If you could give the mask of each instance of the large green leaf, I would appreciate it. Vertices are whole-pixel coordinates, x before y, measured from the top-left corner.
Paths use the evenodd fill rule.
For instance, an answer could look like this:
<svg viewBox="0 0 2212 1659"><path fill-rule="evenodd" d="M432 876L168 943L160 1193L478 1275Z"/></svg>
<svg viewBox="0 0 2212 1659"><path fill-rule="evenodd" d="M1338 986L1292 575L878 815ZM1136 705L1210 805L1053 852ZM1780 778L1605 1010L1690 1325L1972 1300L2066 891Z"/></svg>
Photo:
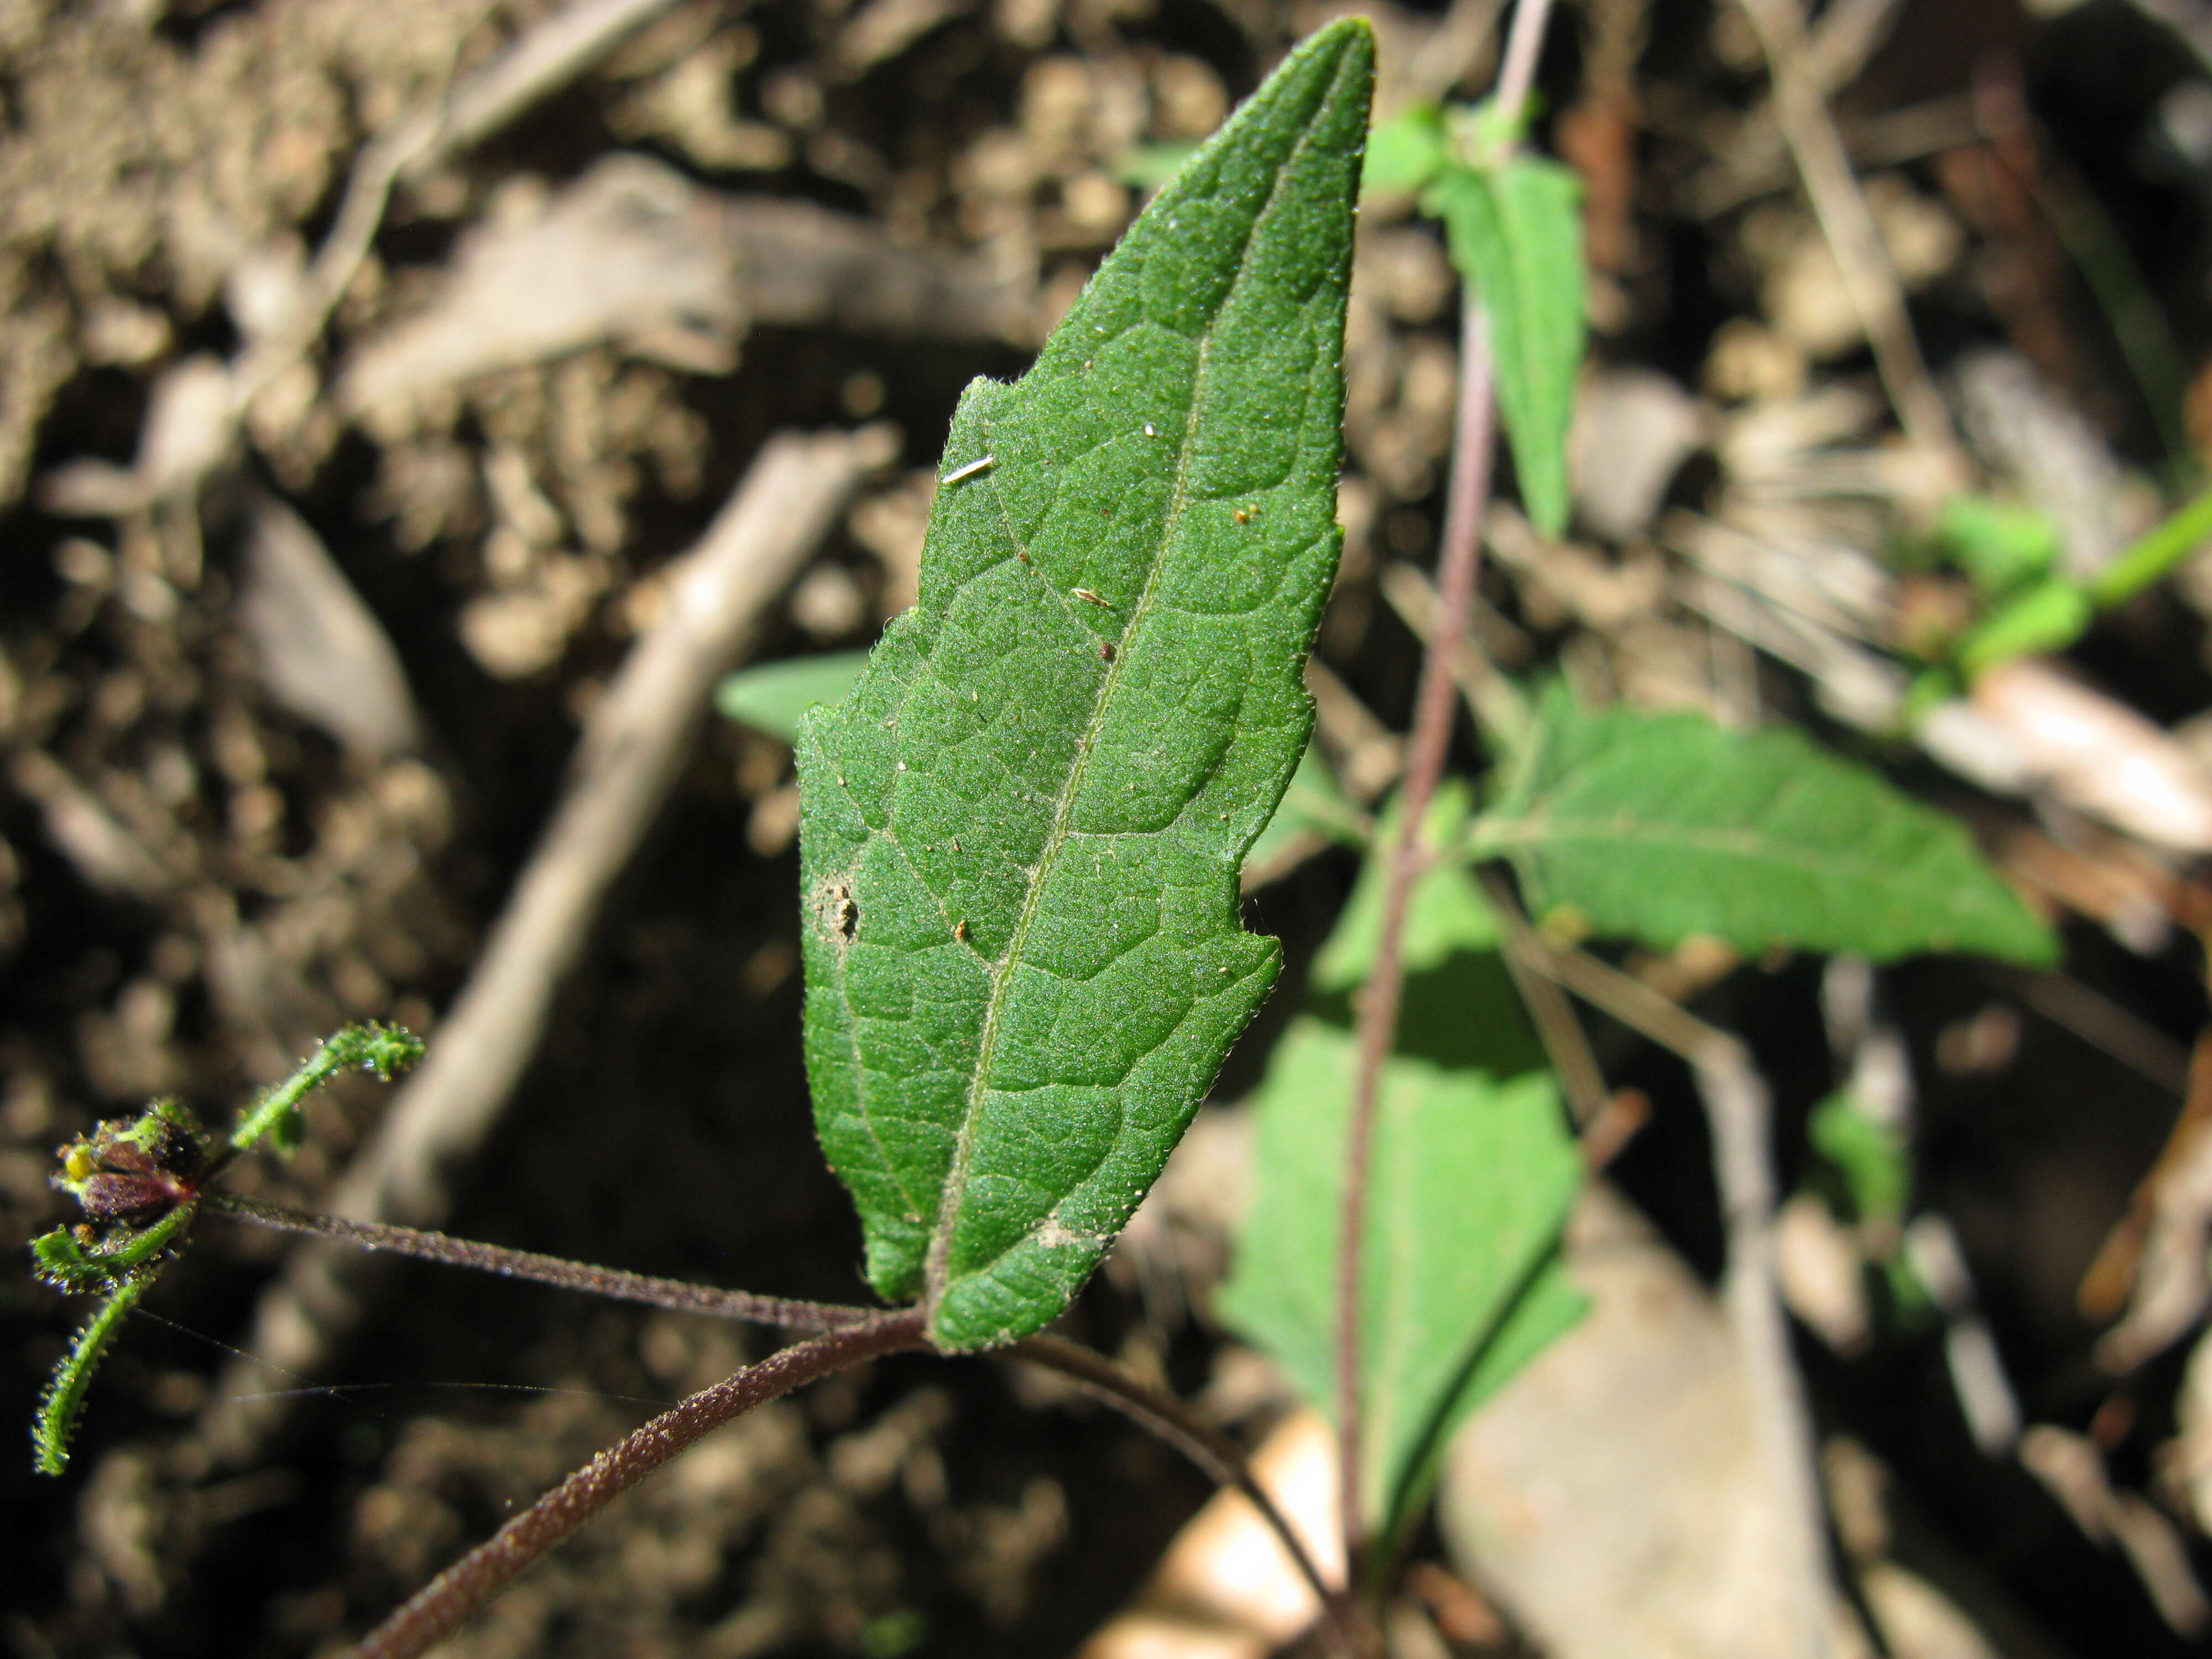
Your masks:
<svg viewBox="0 0 2212 1659"><path fill-rule="evenodd" d="M836 703L848 695L866 666L869 653L856 651L771 661L732 672L716 685L714 700L718 714L791 744L806 712L814 706ZM1243 883L1272 879L1331 842L1359 844L1364 838L1362 813L1347 799L1327 763L1310 741L1277 809L1245 857ZM1463 871L1448 872L1471 887Z"/></svg>
<svg viewBox="0 0 2212 1659"><path fill-rule="evenodd" d="M1274 981L1280 950L1238 921L1237 866L1284 791L1311 725L1299 672L1341 544L1334 511L1340 448L1342 323L1374 47L1367 23L1348 18L1310 39L1146 209L1018 384L973 383L955 416L921 565L920 603L890 627L850 697L808 716L799 738L807 1058L820 1139L861 1212L870 1281L888 1298L923 1297L936 1343L959 1350L1003 1342L1043 1326L1066 1304L1158 1173L1232 1042Z"/></svg>
<svg viewBox="0 0 2212 1659"><path fill-rule="evenodd" d="M1882 961L1923 951L1967 951L2039 964L2056 956L2052 936L1983 860L1958 823L1910 799L1873 772L1826 755L1791 728L1731 733L1694 714L1579 709L1563 691L1545 701L1535 735L1502 800L1476 826L1477 850L1510 857L1538 910L1571 908L1591 931L1670 946L1692 935L1711 935L1748 952L1778 945L1859 952Z"/></svg>
<svg viewBox="0 0 2212 1659"><path fill-rule="evenodd" d="M1534 1069L1502 1081L1488 1071L1438 1066L1401 1054L1389 1061L1379 1099L1372 1154L1362 1292L1362 1514L1388 1534L1424 1499L1437 1451L1449 1431L1580 1316L1583 1304L1559 1263L1558 1242L1581 1171L1550 1073ZM1356 1043L1350 1031L1308 1017L1295 1022L1277 1048L1259 1097L1258 1193L1240 1234L1234 1273L1216 1299L1220 1316L1275 1356L1316 1407L1334 1413L1336 1262Z"/></svg>
<svg viewBox="0 0 2212 1659"><path fill-rule="evenodd" d="M1511 446L1522 499L1530 518L1546 534L1557 536L1565 528L1569 507L1566 445L1576 379L1584 348L1586 295L1583 265L1579 181L1570 169L1539 157L1517 156L1490 169L1447 165L1424 198L1425 206L1443 219L1453 262L1485 307L1498 402Z"/></svg>

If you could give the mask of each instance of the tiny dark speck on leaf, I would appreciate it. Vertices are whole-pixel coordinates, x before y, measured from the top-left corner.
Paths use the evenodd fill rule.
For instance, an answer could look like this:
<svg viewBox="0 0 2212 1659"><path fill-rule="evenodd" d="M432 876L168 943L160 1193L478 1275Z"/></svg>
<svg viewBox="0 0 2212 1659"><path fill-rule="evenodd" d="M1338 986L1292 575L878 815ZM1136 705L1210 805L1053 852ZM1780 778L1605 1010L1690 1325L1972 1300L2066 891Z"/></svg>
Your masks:
<svg viewBox="0 0 2212 1659"><path fill-rule="evenodd" d="M1117 648L1111 641L1102 641L1099 644L1099 655L1103 662L1110 664L1115 660Z"/></svg>

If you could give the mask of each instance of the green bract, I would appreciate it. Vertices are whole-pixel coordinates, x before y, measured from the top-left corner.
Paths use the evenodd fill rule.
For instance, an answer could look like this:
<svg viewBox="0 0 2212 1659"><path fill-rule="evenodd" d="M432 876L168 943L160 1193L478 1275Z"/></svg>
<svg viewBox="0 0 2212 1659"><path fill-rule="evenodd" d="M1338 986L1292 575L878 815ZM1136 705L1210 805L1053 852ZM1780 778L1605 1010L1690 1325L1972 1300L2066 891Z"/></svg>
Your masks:
<svg viewBox="0 0 2212 1659"><path fill-rule="evenodd" d="M1152 203L1017 384L973 383L954 417L914 609L891 624L849 698L808 716L799 738L807 1058L821 1141L861 1212L870 1281L889 1298L923 1297L939 1346L975 1349L1034 1332L1062 1310L1156 1176L1234 1039L1274 981L1279 949L1238 922L1237 866L1285 789L1311 724L1299 671L1336 562L1343 317L1374 49L1368 24L1351 18L1310 38Z"/></svg>

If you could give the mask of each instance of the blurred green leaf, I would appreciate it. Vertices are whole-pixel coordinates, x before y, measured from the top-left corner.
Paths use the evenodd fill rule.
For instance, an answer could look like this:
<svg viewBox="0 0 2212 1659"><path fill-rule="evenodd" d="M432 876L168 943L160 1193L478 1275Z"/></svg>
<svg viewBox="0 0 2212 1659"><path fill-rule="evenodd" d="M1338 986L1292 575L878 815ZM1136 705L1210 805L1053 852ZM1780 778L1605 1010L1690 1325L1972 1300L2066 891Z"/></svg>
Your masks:
<svg viewBox="0 0 2212 1659"><path fill-rule="evenodd" d="M1456 951L1484 952L1496 949L1501 935L1498 919L1472 872L1457 859L1440 858L1418 878L1411 896L1401 945L1401 962L1412 975L1436 969ZM1378 824L1373 848L1335 929L1312 965L1312 983L1320 992L1347 991L1366 981L1379 946L1389 874L1389 850L1395 845L1399 815L1395 805ZM1421 841L1431 856L1457 846L1473 818L1473 791L1465 781L1444 779L1431 802Z"/></svg>
<svg viewBox="0 0 2212 1659"><path fill-rule="evenodd" d="M801 718L811 706L842 702L866 665L869 653L860 651L777 660L752 665L727 675L716 686L714 701L717 713L791 744L795 742Z"/></svg>
<svg viewBox="0 0 2212 1659"><path fill-rule="evenodd" d="M1979 855L1960 823L1903 794L1875 773L1824 754L1792 728L1729 732L1692 714L1654 714L1619 708L1586 712L1557 690L1540 708L1536 734L1501 800L1476 825L1477 853L1510 858L1538 911L1571 907L1600 934L1634 937L1666 949L1693 935L1711 935L1750 953L1777 945L1861 952L1881 961L1929 951L1976 953L2039 965L2056 957L2055 939Z"/></svg>
<svg viewBox="0 0 2212 1659"><path fill-rule="evenodd" d="M1909 1194L1911 1174L1910 1146L1897 1127L1878 1121L1863 1109L1847 1089L1832 1093L1814 1108L1808 1121L1808 1138L1812 1146L1836 1171L1860 1221L1895 1222L1902 1217Z"/></svg>
<svg viewBox="0 0 2212 1659"><path fill-rule="evenodd" d="M2059 551L2058 530L2045 515L2029 507L1972 494L1951 497L1942 509L1936 528L1937 544L1942 553L1967 574L1984 593L2002 595L2050 572Z"/></svg>
<svg viewBox="0 0 2212 1659"><path fill-rule="evenodd" d="M1453 262L1486 309L1498 401L1512 450L1524 505L1532 521L1547 535L1558 536L1566 528L1570 502L1566 441L1586 332L1579 181L1570 168L1540 158L1517 156L1489 171L1449 165L1430 187L1423 205L1444 221Z"/></svg>
<svg viewBox="0 0 2212 1659"><path fill-rule="evenodd" d="M1404 106L1394 116L1376 125L1369 136L1361 187L1362 198L1416 192L1426 187L1446 161L1449 149L1443 112L1435 103L1417 100Z"/></svg>
<svg viewBox="0 0 2212 1659"><path fill-rule="evenodd" d="M1197 141L1159 141L1137 145L1121 154L1114 163L1114 178L1133 189L1146 190L1158 188L1170 180L1201 147Z"/></svg>
<svg viewBox="0 0 2212 1659"><path fill-rule="evenodd" d="M1442 1444L1452 1428L1581 1316L1584 1304L1559 1265L1559 1238L1582 1172L1550 1073L1535 1070L1503 1082L1491 1073L1397 1056L1385 1068L1373 1144L1362 1307L1364 1515L1388 1535L1425 1500ZM1216 1301L1221 1318L1279 1359L1309 1401L1334 1415L1336 1263L1356 1044L1352 1033L1309 1017L1294 1023L1278 1046L1258 1096L1257 1195L1240 1232L1234 1271Z"/></svg>

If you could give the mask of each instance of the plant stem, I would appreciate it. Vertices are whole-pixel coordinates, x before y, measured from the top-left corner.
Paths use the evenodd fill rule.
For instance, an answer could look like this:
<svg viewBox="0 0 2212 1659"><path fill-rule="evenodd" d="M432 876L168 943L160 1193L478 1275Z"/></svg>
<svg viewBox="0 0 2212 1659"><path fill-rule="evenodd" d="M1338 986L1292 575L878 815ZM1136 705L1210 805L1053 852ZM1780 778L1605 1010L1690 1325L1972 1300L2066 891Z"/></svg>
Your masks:
<svg viewBox="0 0 2212 1659"><path fill-rule="evenodd" d="M69 1462L69 1443L94 1370L121 1323L154 1282L159 1268L145 1266L118 1280L89 1322L79 1332L44 1396L33 1432L35 1470L48 1475L60 1475Z"/></svg>
<svg viewBox="0 0 2212 1659"><path fill-rule="evenodd" d="M210 1193L204 1200L211 1209L269 1228L339 1239L372 1251L384 1250L606 1297L758 1324L789 1328L840 1329L865 1325L883 1316L878 1310L769 1297L644 1275L467 1240L432 1231L309 1213L228 1193Z"/></svg>
<svg viewBox="0 0 2212 1659"><path fill-rule="evenodd" d="M1278 1538L1319 1601L1329 1640L1340 1654L1356 1656L1367 1650L1358 1628L1357 1602L1344 1590L1333 1590L1285 1514L1252 1474L1243 1452L1231 1442L1206 1424L1174 1395L1149 1385L1103 1354L1063 1338L1045 1334L1026 1338L997 1352L998 1356L1027 1361L1062 1374L1177 1448L1218 1483L1236 1488L1252 1504Z"/></svg>
<svg viewBox="0 0 2212 1659"><path fill-rule="evenodd" d="M1550 0L1521 0L1511 22L1493 96L1498 109L1513 111L1517 118L1525 106L1533 85L1551 7Z"/></svg>
<svg viewBox="0 0 2212 1659"><path fill-rule="evenodd" d="M1376 963L1360 999L1357 1032L1358 1066L1350 1115L1345 1189L1338 1255L1335 1370L1340 1494L1349 1576L1355 1578L1363 1544L1361 1352L1365 1215L1375 1117L1383 1073L1395 1038L1403 986L1402 938L1411 890L1425 862L1419 836L1447 756L1454 720L1453 653L1468 629L1479 566L1481 521L1489 490L1494 429L1492 363L1486 321L1478 294L1463 289L1460 397L1441 553L1436 625L1424 655L1403 784ZM1501 110L1518 111L1528 99L1551 0L1522 0L1515 10L1495 99Z"/></svg>
<svg viewBox="0 0 2212 1659"><path fill-rule="evenodd" d="M2125 549L2088 583L2089 598L2101 609L2124 602L2170 572L2212 537L2212 491L2207 491L2179 507Z"/></svg>
<svg viewBox="0 0 2212 1659"><path fill-rule="evenodd" d="M1472 292L1463 297L1462 394L1445 528L1437 624L1424 659L1394 842L1387 852L1389 872L1375 966L1360 995L1357 1027L1358 1063L1350 1118L1337 1275L1336 1386L1340 1493L1348 1572L1352 1577L1364 1536L1361 1510L1362 1335L1365 1215L1374 1126L1382 1076L1395 1038L1402 992L1402 936L1412 889L1427 860L1419 836L1448 754L1455 698L1449 644L1466 631L1478 564L1481 504L1486 495L1493 434L1490 361L1482 312Z"/></svg>
<svg viewBox="0 0 2212 1659"><path fill-rule="evenodd" d="M316 1050L289 1079L270 1089L240 1121L201 1172L199 1179L205 1182L278 1127L316 1090L340 1071L362 1065L386 1080L411 1066L422 1053L422 1042L402 1028L370 1023L348 1024L319 1043Z"/></svg>
<svg viewBox="0 0 2212 1659"><path fill-rule="evenodd" d="M924 1319L918 1309L889 1313L791 1346L680 1402L598 1456L432 1581L366 1638L356 1650L357 1659L412 1659L452 1632L463 1619L620 1495L708 1432L794 1389L874 1357L921 1345Z"/></svg>

